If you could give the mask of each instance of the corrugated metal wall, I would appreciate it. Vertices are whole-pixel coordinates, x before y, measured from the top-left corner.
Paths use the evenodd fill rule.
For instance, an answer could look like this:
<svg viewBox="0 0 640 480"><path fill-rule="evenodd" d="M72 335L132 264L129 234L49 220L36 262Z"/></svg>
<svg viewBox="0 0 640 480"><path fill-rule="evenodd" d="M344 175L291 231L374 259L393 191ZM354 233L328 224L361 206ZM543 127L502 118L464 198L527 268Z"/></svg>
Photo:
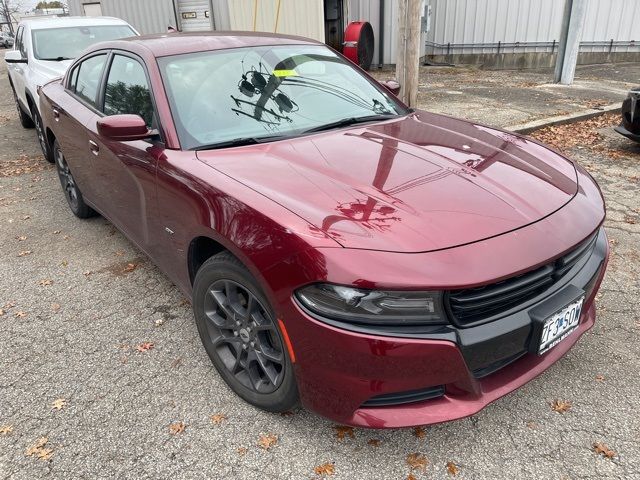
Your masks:
<svg viewBox="0 0 640 480"><path fill-rule="evenodd" d="M169 24L176 25L176 16L173 0L100 0L103 15L121 18L133 25L140 33L145 34L166 32ZM86 3L98 3L97 0L69 0L68 4L71 15L83 15L83 10L82 5Z"/></svg>
<svg viewBox="0 0 640 480"><path fill-rule="evenodd" d="M283 33L294 35L299 35L315 39L324 42L324 8L322 0L257 0L228 0L230 27L233 30L261 31ZM257 13L254 23L254 12Z"/></svg>
<svg viewBox="0 0 640 480"><path fill-rule="evenodd" d="M499 42L503 44L524 43L550 43L559 41L564 5L563 0L427 0L432 12L431 29L427 35L427 41L442 45L450 43L460 46L468 45L468 48L456 48L454 53L490 53L496 50L477 48L479 45ZM604 51L610 47L590 46L589 42L604 42L612 40L622 42L636 40L640 47L640 0L587 0L587 11L583 30L581 51ZM550 47L531 45L517 48L518 52L550 51ZM619 46L613 45L612 51L639 51L637 47ZM505 51L511 51L508 46Z"/></svg>

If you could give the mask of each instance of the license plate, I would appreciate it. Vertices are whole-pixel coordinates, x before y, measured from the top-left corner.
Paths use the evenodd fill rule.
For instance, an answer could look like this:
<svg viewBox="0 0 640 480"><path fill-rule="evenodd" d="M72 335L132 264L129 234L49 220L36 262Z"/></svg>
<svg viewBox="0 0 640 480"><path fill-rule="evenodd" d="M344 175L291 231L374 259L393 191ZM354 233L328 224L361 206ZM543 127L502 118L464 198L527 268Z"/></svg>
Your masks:
<svg viewBox="0 0 640 480"><path fill-rule="evenodd" d="M552 315L545 320L543 326L538 350L538 354L541 355L554 347L572 333L578 326L584 297L581 298L565 307Z"/></svg>

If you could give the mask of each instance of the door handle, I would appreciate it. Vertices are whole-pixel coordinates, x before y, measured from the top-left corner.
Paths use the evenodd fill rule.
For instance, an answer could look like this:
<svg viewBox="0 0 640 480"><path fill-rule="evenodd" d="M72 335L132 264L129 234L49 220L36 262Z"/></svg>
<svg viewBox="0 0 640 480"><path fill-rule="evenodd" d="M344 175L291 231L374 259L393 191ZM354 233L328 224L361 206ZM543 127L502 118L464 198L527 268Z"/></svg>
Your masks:
<svg viewBox="0 0 640 480"><path fill-rule="evenodd" d="M97 143L91 140L89 140L90 149L93 154L97 156L99 153L99 147Z"/></svg>
<svg viewBox="0 0 640 480"><path fill-rule="evenodd" d="M61 114L65 113L64 112L61 108L57 106L53 106L52 109L53 116L56 121L59 121L60 119Z"/></svg>

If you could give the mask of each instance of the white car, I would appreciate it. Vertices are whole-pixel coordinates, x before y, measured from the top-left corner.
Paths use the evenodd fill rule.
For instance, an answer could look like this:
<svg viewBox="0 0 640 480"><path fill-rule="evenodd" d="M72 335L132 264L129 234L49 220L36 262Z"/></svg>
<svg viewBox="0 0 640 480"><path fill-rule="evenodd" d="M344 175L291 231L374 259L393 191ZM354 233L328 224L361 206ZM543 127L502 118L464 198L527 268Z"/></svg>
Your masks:
<svg viewBox="0 0 640 480"><path fill-rule="evenodd" d="M9 33L2 31L0 31L0 46L4 47L5 48L9 48L13 46L14 42L13 36Z"/></svg>
<svg viewBox="0 0 640 480"><path fill-rule="evenodd" d="M27 19L21 22L16 32L13 50L5 52L5 60L8 66L9 78L21 124L26 128L36 128L38 139L44 155L48 161L54 162L43 128L39 107L38 88L54 79L62 76L73 61L83 50L95 43L138 35L137 31L124 20L107 17L61 17L57 18Z"/></svg>

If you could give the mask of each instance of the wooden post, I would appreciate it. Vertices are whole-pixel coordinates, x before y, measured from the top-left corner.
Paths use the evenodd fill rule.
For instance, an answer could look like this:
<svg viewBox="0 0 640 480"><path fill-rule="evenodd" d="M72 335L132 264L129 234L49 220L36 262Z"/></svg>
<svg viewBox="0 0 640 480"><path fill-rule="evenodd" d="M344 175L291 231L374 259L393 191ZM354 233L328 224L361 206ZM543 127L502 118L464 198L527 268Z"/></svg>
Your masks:
<svg viewBox="0 0 640 480"><path fill-rule="evenodd" d="M416 107L417 103L419 76L419 70L421 10L422 0L399 0L398 9L398 20L399 24L396 57L396 77L401 86L399 96L402 101L411 107Z"/></svg>

